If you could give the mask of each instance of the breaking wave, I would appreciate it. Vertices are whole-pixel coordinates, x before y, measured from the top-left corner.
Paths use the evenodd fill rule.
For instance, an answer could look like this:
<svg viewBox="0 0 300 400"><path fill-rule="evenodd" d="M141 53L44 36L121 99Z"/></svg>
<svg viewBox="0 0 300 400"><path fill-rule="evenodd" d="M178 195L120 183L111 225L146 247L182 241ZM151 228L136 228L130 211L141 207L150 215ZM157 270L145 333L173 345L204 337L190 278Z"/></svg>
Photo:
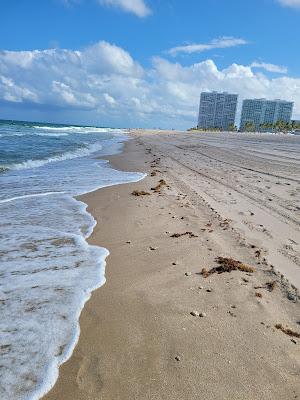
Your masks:
<svg viewBox="0 0 300 400"><path fill-rule="evenodd" d="M4 172L8 170L16 170L40 167L49 163L57 162L87 156L98 151L102 150L102 145L99 143L94 143L94 144L83 147L74 151L66 152L60 155L59 155L45 159L29 160L19 163L14 164L7 166L0 166L0 172Z"/></svg>

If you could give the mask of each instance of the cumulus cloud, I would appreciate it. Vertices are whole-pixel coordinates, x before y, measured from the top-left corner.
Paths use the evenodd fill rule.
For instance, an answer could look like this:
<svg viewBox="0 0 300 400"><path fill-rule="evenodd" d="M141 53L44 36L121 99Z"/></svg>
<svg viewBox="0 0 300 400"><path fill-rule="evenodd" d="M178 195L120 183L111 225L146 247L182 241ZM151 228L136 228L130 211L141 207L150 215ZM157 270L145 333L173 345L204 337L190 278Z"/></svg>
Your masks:
<svg viewBox="0 0 300 400"><path fill-rule="evenodd" d="M125 11L126 12L132 13L139 17L145 17L151 14L151 10L150 9L146 4L144 0L98 0L101 5L104 5L116 7L121 9Z"/></svg>
<svg viewBox="0 0 300 400"><path fill-rule="evenodd" d="M227 37L224 36L213 40L211 42L204 44L191 44L179 46L171 48L168 52L170 55L175 56L181 53L191 54L194 53L198 53L214 49L219 49L224 48L235 47L240 45L244 45L248 43L246 40L241 38Z"/></svg>
<svg viewBox="0 0 300 400"><path fill-rule="evenodd" d="M251 67L256 68L260 68L265 70L269 72L273 72L277 73L286 74L288 71L287 67L283 66L281 66L269 63L259 62L253 62L251 65Z"/></svg>
<svg viewBox="0 0 300 400"><path fill-rule="evenodd" d="M98 75L100 74L113 73L123 75L132 75L137 77L143 75L143 70L138 63L134 61L128 52L117 46L104 41L102 41L85 49L80 54L80 58L84 69L90 72Z"/></svg>
<svg viewBox="0 0 300 400"><path fill-rule="evenodd" d="M20 110L33 111L42 109L48 112L44 116L45 121L50 109L52 117L57 115L56 121L65 122L68 114L68 121L104 123L117 126L148 126L185 128L196 124L200 92L208 90L228 91L239 94L240 103L243 98L265 97L270 99L279 98L295 101L295 110L294 117L300 119L300 78L292 78L286 75L271 78L258 71L256 67L234 63L223 69L219 68L215 62L209 59L186 66L160 57L154 57L149 68L145 69L125 50L113 44L102 41L79 51L62 49L23 51L0 51L0 109L1 117L7 117L3 113L4 109L10 109L15 117L22 115Z"/></svg>
<svg viewBox="0 0 300 400"><path fill-rule="evenodd" d="M295 8L300 8L300 0L278 0L278 2L284 6Z"/></svg>
<svg viewBox="0 0 300 400"><path fill-rule="evenodd" d="M132 59L129 53L117 46L103 41L79 51L60 49L25 51L18 52L12 51L0 51L0 99L26 103L29 99L32 103L48 105L52 107L88 109L92 110L96 109L99 103L99 93L106 93L105 104L114 102L108 101L109 92L104 88L111 87L113 91L118 93L124 85L136 87L134 83L140 79L144 72L142 67Z"/></svg>

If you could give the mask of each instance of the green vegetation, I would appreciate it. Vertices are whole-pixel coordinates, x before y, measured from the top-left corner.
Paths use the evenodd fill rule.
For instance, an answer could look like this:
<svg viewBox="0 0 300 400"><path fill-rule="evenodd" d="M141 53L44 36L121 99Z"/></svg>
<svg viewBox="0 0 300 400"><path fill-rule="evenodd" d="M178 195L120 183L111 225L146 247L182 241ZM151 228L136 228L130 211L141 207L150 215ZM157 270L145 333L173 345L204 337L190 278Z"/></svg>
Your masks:
<svg viewBox="0 0 300 400"><path fill-rule="evenodd" d="M229 131L237 131L237 128L233 123L229 125L228 128Z"/></svg>
<svg viewBox="0 0 300 400"><path fill-rule="evenodd" d="M284 132L284 133L293 131L297 129L300 129L300 122L292 121L290 123L280 120L273 124L271 123L266 123L260 124L259 129L259 131ZM247 122L244 127L244 131L255 131L256 129L255 124L252 122Z"/></svg>
<svg viewBox="0 0 300 400"><path fill-rule="evenodd" d="M218 127L204 128L197 127L193 127L186 130L189 131L206 132L220 132L224 131L224 130ZM228 127L227 131L237 131L237 127L233 124L230 124Z"/></svg>
<svg viewBox="0 0 300 400"><path fill-rule="evenodd" d="M254 122L246 122L244 129L244 130L248 132L252 132L256 130Z"/></svg>
<svg viewBox="0 0 300 400"><path fill-rule="evenodd" d="M257 131L264 132L268 131L275 132L285 132L283 133L291 132L295 130L300 130L300 122L292 120L290 123L280 120L274 124L270 123L266 123L260 124L259 129L256 128L254 122L248 121L245 125L243 131L248 132L253 132ZM213 128L207 128L191 127L187 131L210 132L220 132L223 130L217 127ZM231 132L237 131L237 127L233 124L228 125L228 131L233 131Z"/></svg>

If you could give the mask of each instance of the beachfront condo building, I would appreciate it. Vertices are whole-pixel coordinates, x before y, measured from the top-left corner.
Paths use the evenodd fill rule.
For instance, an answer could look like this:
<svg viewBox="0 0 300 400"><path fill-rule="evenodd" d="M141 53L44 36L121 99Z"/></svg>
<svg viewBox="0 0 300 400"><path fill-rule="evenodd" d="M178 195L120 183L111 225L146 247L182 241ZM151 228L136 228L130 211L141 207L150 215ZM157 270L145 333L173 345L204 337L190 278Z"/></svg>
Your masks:
<svg viewBox="0 0 300 400"><path fill-rule="evenodd" d="M247 130L247 126L252 126L253 129L257 130L261 130L263 124L268 124L272 125L279 121L290 122L292 114L293 108L293 102L281 100L253 99L247 99L243 101L241 117L240 130L242 131Z"/></svg>
<svg viewBox="0 0 300 400"><path fill-rule="evenodd" d="M198 129L206 129L215 128L223 130L227 130L234 125L235 121L237 104L238 95L225 92L221 93L215 92L202 92L200 97L200 101L198 123Z"/></svg>

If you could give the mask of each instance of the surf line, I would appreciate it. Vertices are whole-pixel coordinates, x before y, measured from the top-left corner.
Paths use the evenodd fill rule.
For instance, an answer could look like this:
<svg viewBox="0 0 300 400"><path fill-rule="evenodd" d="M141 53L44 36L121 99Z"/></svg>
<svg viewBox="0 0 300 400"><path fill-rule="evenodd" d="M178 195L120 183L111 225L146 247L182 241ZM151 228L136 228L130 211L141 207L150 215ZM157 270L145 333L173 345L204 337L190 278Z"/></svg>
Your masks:
<svg viewBox="0 0 300 400"><path fill-rule="evenodd" d="M0 204L7 203L12 201L19 200L26 198L36 197L40 197L57 194L65 194L65 192L48 192L44 193L30 194L21 196L13 197L8 199L0 200Z"/></svg>

